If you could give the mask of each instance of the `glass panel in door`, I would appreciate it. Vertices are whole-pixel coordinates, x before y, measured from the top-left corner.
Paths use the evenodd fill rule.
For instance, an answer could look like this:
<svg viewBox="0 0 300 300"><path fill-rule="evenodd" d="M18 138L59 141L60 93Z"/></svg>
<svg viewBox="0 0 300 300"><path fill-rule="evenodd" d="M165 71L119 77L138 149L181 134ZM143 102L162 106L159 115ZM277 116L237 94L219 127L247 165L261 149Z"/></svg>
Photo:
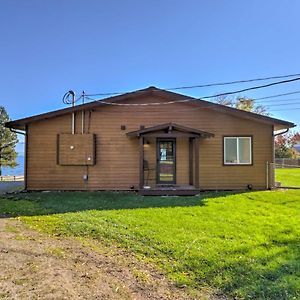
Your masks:
<svg viewBox="0 0 300 300"><path fill-rule="evenodd" d="M158 174L157 182L163 184L171 184L175 183L175 140L158 140L158 145L157 162L158 160L157 169L157 176Z"/></svg>

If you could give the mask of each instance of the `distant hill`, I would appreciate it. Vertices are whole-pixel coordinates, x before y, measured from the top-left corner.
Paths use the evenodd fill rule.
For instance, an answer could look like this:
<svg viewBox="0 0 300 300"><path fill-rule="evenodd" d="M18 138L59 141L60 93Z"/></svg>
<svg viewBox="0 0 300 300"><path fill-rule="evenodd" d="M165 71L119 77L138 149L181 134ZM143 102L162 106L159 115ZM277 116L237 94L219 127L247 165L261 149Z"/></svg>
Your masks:
<svg viewBox="0 0 300 300"><path fill-rule="evenodd" d="M2 175L5 176L10 175L14 176L19 175L24 175L24 155L20 153L17 157L17 160L18 166L14 168L10 168L4 167L2 169Z"/></svg>

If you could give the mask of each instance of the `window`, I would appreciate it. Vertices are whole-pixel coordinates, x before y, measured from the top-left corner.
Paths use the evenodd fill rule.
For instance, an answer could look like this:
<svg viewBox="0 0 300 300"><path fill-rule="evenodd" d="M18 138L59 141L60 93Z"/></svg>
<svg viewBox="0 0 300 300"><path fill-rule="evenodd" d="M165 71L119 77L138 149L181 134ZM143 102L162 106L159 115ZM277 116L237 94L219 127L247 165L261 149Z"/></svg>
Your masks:
<svg viewBox="0 0 300 300"><path fill-rule="evenodd" d="M248 165L252 164L252 138L250 137L224 137L224 164L227 165Z"/></svg>

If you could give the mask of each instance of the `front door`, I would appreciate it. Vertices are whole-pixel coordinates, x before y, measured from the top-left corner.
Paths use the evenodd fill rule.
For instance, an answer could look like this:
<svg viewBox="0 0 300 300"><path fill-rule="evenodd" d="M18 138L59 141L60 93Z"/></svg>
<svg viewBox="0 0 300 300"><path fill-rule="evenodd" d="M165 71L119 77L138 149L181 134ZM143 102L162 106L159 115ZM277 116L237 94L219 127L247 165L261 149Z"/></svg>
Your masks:
<svg viewBox="0 0 300 300"><path fill-rule="evenodd" d="M157 183L160 184L175 184L176 182L176 154L175 156L176 150L176 144L175 139L158 139L157 142Z"/></svg>

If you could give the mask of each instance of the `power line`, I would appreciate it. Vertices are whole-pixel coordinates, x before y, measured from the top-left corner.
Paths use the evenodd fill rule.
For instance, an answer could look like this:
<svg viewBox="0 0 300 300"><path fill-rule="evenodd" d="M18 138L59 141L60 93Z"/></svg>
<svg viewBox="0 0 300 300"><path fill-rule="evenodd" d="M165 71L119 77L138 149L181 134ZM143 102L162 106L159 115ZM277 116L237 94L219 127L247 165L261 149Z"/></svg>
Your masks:
<svg viewBox="0 0 300 300"><path fill-rule="evenodd" d="M166 102L150 103L125 104L121 104L121 103L117 104L105 102L104 100L99 99L95 99L88 97L85 98L95 101L93 102L100 102L104 104L113 105L120 105L128 107L128 108L134 106L140 106L144 107L152 105L154 105L157 107L161 105L165 105L186 102L201 100L201 98L186 99L186 98L178 100ZM179 111L190 111L204 109L211 109L210 105L206 106L203 106L194 108L182 109ZM267 107L268 108L273 106L290 105L296 105L300 104L300 102L295 102L297 103L273 104L266 105ZM300 107L294 107L296 108L278 109L268 109L268 111L282 111L295 110L299 110L300 108ZM143 110L143 112L152 113L156 114L165 113L165 111L159 110L161 109L155 110L152 109L147 111ZM112 114L119 113L119 111L108 111L106 112L102 112L102 113L111 115ZM217 103L209 101L206 103L210 103L215 104ZM270 97L273 97L278 95L274 95ZM289 99L292 100L298 100L296 99ZM232 107L226 105L223 106Z"/></svg>
<svg viewBox="0 0 300 300"><path fill-rule="evenodd" d="M81 98L84 98L84 91L82 94L79 98L76 99L75 94L75 92L71 90L67 92L66 92L63 97L62 100L63 103L68 105L71 104L72 104L73 107L77 101L78 102Z"/></svg>
<svg viewBox="0 0 300 300"><path fill-rule="evenodd" d="M275 100L267 100L269 99L281 97L288 95L299 94L300 92L300 91L293 91L295 92L291 92L278 94L262 97L256 98L249 98L258 102L263 101L261 102L266 102L273 101ZM280 99L277 101L288 101L299 100L300 98L290 98L286 99ZM247 98L246 96L245 98Z"/></svg>
<svg viewBox="0 0 300 300"><path fill-rule="evenodd" d="M275 109L269 109L265 112L270 112L272 114L270 115L266 114L263 114L261 115L273 118L275 117L272 115L273 112L292 111L296 111L300 110L300 107L290 108L283 108L277 109L275 106ZM203 110L208 109L206 110L211 110L211 106L203 106L199 107L189 108L184 109L180 109L180 112L187 112L192 111ZM157 115L164 115L166 114L166 110L159 109L157 110L152 110L154 109L147 110L143 109L144 114L145 113ZM102 111L102 113L100 114L111 116L115 116L115 115L120 113L120 111ZM122 113L126 115L128 117L127 113L135 113L137 112L131 110L129 111L122 111ZM129 109L133 107L128 106L127 108ZM251 113L258 114L254 112L253 112ZM239 110L242 111L244 110ZM247 112L249 111L244 111Z"/></svg>
<svg viewBox="0 0 300 300"><path fill-rule="evenodd" d="M243 99L253 101L258 104L261 105L269 106L276 105L283 105L278 103L285 103L289 101L292 101L292 103L286 103L291 105L293 104L296 104L298 103L296 102L300 100L300 98L288 98L275 100L273 99L261 100L257 100L257 98L253 98L249 97L250 98L244 97L246 98L240 98ZM272 104L267 104L270 102ZM293 102L293 101L297 101L294 103ZM217 103L219 102L215 102L213 103ZM258 102L260 103L257 103Z"/></svg>
<svg viewBox="0 0 300 300"><path fill-rule="evenodd" d="M254 100L261 100L266 99L279 97L289 95L295 94L299 94L300 92L300 91L293 91L295 92L291 92L279 94L269 96L257 98Z"/></svg>
<svg viewBox="0 0 300 300"><path fill-rule="evenodd" d="M295 102L297 103L290 103L272 104L266 105L266 108L273 111L273 109L269 109L270 107L277 106L281 106L296 105L300 104L300 102ZM206 109L211 109L211 107L209 104L208 106L204 104L203 106L194 108L181 109L180 111L190 111ZM159 109L155 110L152 109L147 111L145 110L143 110L143 112L159 114L161 113L165 113L166 112ZM172 101L171 103L169 102L159 103L155 103L156 108L157 107L161 105L167 105L173 103L178 103L178 101ZM119 111L111 111L109 112L105 112L109 114L119 113ZM146 107L150 105L146 104L141 105L135 104L135 106L140 106ZM134 105L123 105L128 108L129 108L133 106ZM280 109L278 110L274 110L277 111L286 110L284 109ZM224 105L222 106L225 106L235 108L235 107ZM216 104L213 102L207 102L209 103ZM180 100L180 102L186 101L184 100Z"/></svg>
<svg viewBox="0 0 300 300"><path fill-rule="evenodd" d="M222 96L226 96L241 93L247 91L265 88L272 86L289 83L293 82L298 81L300 80L300 76L296 78L274 82L262 85L249 87L247 88L241 89L234 91L226 92L213 95L205 96L203 96L199 98L185 98L177 100L166 102L141 103L125 103L109 102L105 102L105 99L93 99L86 95L86 98L91 100L98 101L104 104L110 105L121 106L148 106L161 105L165 105L182 102L189 102L199 100L215 98Z"/></svg>
<svg viewBox="0 0 300 300"><path fill-rule="evenodd" d="M296 107L294 108L280 109L274 109L276 110L271 109L269 110L273 112L274 111L287 111L294 110L292 111L296 110L300 110L300 107Z"/></svg>
<svg viewBox="0 0 300 300"><path fill-rule="evenodd" d="M256 102L264 102L261 104L265 104L265 102L272 102L276 101L275 103L281 102L292 101L299 101L300 99L300 98L287 98L275 100L273 99L261 100L257 100L257 98L250 98L250 99L255 101Z"/></svg>
<svg viewBox="0 0 300 300"><path fill-rule="evenodd" d="M235 84L242 83L246 83L258 81L264 81L269 80L286 78L300 76L300 74L289 74L291 75L287 75L275 76L267 77L251 79L243 80L239 80L227 82L216 83L197 85L188 86L174 87L170 88L166 88L166 90L174 90L189 89L206 87L217 86L221 86Z"/></svg>
<svg viewBox="0 0 300 300"><path fill-rule="evenodd" d="M247 99L253 100L256 102L271 102L275 101L271 98L274 98L286 95L300 93L300 91L298 91L296 92L288 93L284 94L280 94L264 97L259 98L245 97ZM287 98L283 99L274 100L276 101L275 103L281 102L292 101L299 101L300 99L300 98ZM93 101L105 101L105 99L101 100L102 99L95 99L90 97L86 97L86 99ZM261 103L264 104L266 103Z"/></svg>
<svg viewBox="0 0 300 300"><path fill-rule="evenodd" d="M111 96L118 95L122 94L129 93L128 91L125 91L121 92L111 92L103 93L89 94L85 94L86 97L91 96Z"/></svg>
<svg viewBox="0 0 300 300"><path fill-rule="evenodd" d="M266 105L267 107L280 106L295 105L300 104L300 102L296 102L294 103L284 103L276 104Z"/></svg>
<svg viewBox="0 0 300 300"><path fill-rule="evenodd" d="M227 92L218 94L213 96L206 96L200 98L202 99L213 98L221 96L225 96L234 94L241 93L247 91L264 88L281 84L283 84L298 81L300 80L300 77L297 77L297 78L286 80L275 82L259 86L257 86L246 88L231 92Z"/></svg>
<svg viewBox="0 0 300 300"><path fill-rule="evenodd" d="M203 84L197 85L183 86L166 88L163 90L167 90L170 91L175 90L190 89L207 87L218 86L233 85L231 84L248 83L258 81L262 81L278 79L295 77L299 77L300 73L296 74L292 74L275 76L263 77L251 79L240 80L224 82L220 82ZM109 96L118 95L128 93L131 91L125 91L121 92L117 91L115 92L108 92L89 94L85 94L88 96Z"/></svg>
<svg viewBox="0 0 300 300"><path fill-rule="evenodd" d="M160 105L165 105L173 103L184 102L190 101L191 99L184 99L182 100L173 101L162 103L152 103L152 105L156 105L156 107ZM209 106L204 106L193 108L182 109L181 111L191 111L205 109L211 109L211 108L210 104ZM267 109L270 111L280 111L299 110L300 108L296 107L294 108L290 108L284 109L286 108L280 109ZM144 112L158 114L163 113L164 115L165 111L151 109L147 111L143 110ZM286 105L296 105L300 104L300 102L295 102L297 103L276 104L271 104L266 107L268 107ZM132 106L149 106L148 103L143 103L145 104L137 105L139 104L129 105L123 105L125 106L129 107L128 108ZM108 114L120 113L115 111L116 112L105 112ZM192 99L194 100L199 100L197 99ZM211 103L215 103L213 102L208 102ZM107 104L111 104L109 103L104 103Z"/></svg>
<svg viewBox="0 0 300 300"><path fill-rule="evenodd" d="M267 104L263 104L265 103L259 104L268 107L279 106L296 105L300 104L299 99L300 101L300 98L296 99L294 99L295 100L299 101L297 102L287 103L283 103ZM172 102L167 102L163 103L159 102L160 103L151 103L151 104L156 106L161 105L166 105L176 103L178 103L179 101L170 101ZM150 106L149 103L145 103L145 104L123 105L126 106ZM212 103L219 104L221 103L211 102L209 102ZM180 102L186 101L185 100L187 99L185 99L182 101L180 99ZM254 101L256 100L251 98L250 100L254 100ZM221 104L222 105L226 106L228 105ZM287 100L282 100L284 101L288 100L286 99ZM291 99L289 100L293 100L293 99ZM90 99L92 98L87 98ZM107 104L109 103L104 103Z"/></svg>

